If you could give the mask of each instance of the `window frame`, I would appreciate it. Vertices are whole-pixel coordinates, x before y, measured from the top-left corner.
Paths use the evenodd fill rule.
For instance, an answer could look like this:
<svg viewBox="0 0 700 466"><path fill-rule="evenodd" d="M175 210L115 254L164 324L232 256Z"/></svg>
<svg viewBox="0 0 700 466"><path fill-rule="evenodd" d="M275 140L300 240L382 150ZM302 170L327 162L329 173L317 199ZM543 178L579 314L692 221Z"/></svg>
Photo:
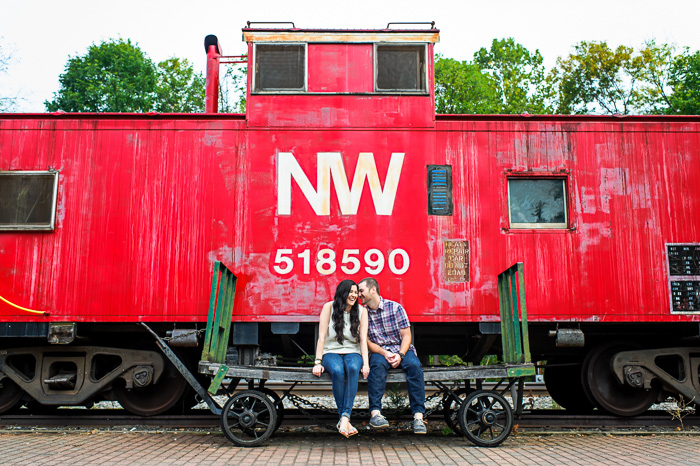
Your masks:
<svg viewBox="0 0 700 466"><path fill-rule="evenodd" d="M252 61L254 69L252 79L252 85L251 94L300 94L307 93L308 87L308 62L309 58L308 53L308 43L304 42L262 42L253 44L253 59ZM304 71L303 88L288 89L279 89L257 90L257 80L258 76L257 67L257 62L258 46L292 46L290 45L303 46L304 52Z"/></svg>
<svg viewBox="0 0 700 466"><path fill-rule="evenodd" d="M26 224L4 225L0 224L0 232L5 231L53 231L55 228L55 223L57 204L58 182L58 171L54 170L32 170L6 171L0 170L0 177L5 176L15 176L38 175L44 176L49 175L53 175L52 205L50 222L47 224Z"/></svg>
<svg viewBox="0 0 700 466"><path fill-rule="evenodd" d="M571 215L570 190L570 177L568 173L543 173L530 172L526 173L507 173L505 177L507 224L507 230L512 231L548 231L561 232L573 230ZM558 180L562 182L564 192L563 197L565 221L561 223L513 223L511 215L511 203L510 180Z"/></svg>
<svg viewBox="0 0 700 466"><path fill-rule="evenodd" d="M400 94L429 95L428 76L428 43L406 43L402 44L393 42L373 42L373 49L374 75L374 81L373 85L374 93L381 94ZM422 88L414 90L404 89L378 89L378 83L379 65L378 48L383 46L392 47L397 47L413 48L422 47L423 53L423 71L418 74Z"/></svg>

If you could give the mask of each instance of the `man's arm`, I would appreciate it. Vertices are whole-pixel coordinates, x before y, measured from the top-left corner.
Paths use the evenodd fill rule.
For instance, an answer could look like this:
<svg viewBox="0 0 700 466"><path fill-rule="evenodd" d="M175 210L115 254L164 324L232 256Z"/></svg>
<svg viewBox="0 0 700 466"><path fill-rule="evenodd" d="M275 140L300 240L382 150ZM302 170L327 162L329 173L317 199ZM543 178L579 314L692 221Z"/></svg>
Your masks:
<svg viewBox="0 0 700 466"><path fill-rule="evenodd" d="M405 355L409 350L412 340L411 328L410 327L402 328L400 329L401 343L399 352Z"/></svg>
<svg viewBox="0 0 700 466"><path fill-rule="evenodd" d="M368 339L367 342L368 348L370 352L374 353L378 353L384 356L386 356L387 351L383 348L377 344Z"/></svg>

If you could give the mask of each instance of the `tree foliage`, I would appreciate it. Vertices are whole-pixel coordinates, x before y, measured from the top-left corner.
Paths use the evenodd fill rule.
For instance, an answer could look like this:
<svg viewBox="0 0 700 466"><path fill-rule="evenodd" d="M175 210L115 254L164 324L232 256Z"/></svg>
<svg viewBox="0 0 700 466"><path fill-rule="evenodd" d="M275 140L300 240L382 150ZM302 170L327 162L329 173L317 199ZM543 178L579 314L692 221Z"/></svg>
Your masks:
<svg viewBox="0 0 700 466"><path fill-rule="evenodd" d="M10 65L14 60L13 51L11 47L0 42L0 75L6 74ZM0 87L0 112L14 111L19 97L7 95L5 90Z"/></svg>
<svg viewBox="0 0 700 466"><path fill-rule="evenodd" d="M155 65L151 59L135 44L128 40L119 39L104 41L98 45L92 44L85 55L69 57L64 73L59 76L60 88L54 95L54 100L45 102L46 111L87 112L185 112L202 111L204 106L204 80L200 74L196 74L187 60L172 58Z"/></svg>
<svg viewBox="0 0 700 466"><path fill-rule="evenodd" d="M696 115L700 114L700 51L691 54L687 48L684 53L675 58L669 72L669 82L674 92L669 96L669 106L665 113L672 114L692 114Z"/></svg>
<svg viewBox="0 0 700 466"><path fill-rule="evenodd" d="M548 109L546 102L548 84L545 78L545 71L539 51L531 52L512 38L493 40L490 49L482 48L474 54L474 61L458 61L437 55L435 65L436 97L436 112L441 113L511 114L530 113L546 113Z"/></svg>
<svg viewBox="0 0 700 466"><path fill-rule="evenodd" d="M474 54L474 63L495 82L498 97L501 103L501 113L507 114L532 113L545 113L547 109L545 103L545 70L543 64L543 59L538 49L532 52L520 44L515 42L513 38L493 39L490 49L482 48Z"/></svg>
<svg viewBox="0 0 700 466"><path fill-rule="evenodd" d="M666 45L657 45L654 41L648 42L638 53L631 47L621 45L614 50L605 42L589 42L583 41L575 46L575 51L565 59L559 58L556 67L552 72L553 80L558 90L558 112L563 113L596 113L619 114L642 113L662 113L664 108L668 106L668 73L672 59L673 47Z"/></svg>
<svg viewBox="0 0 700 466"><path fill-rule="evenodd" d="M489 49L482 48L474 54L473 62L461 62L437 55L435 63L436 97L436 112L441 113L489 113L518 114L526 112L531 114L546 113L578 114L591 113L616 114L700 114L700 52L692 53L686 48L682 54L676 55L676 46L649 41L637 50L623 45L613 49L604 41L582 41L574 46L574 51L566 57L558 59L554 68L547 73L543 65L543 59L538 50L531 52L512 38L493 40Z"/></svg>
<svg viewBox="0 0 700 466"><path fill-rule="evenodd" d="M219 113L245 113L247 104L246 97L247 75L247 66L227 65L226 70L220 78L219 89Z"/></svg>
<svg viewBox="0 0 700 466"><path fill-rule="evenodd" d="M155 99L154 110L158 112L184 112L189 113L200 112L204 111L205 89L205 79L201 74L197 74L187 59L180 59L174 57L159 63L156 71L157 81L155 92Z"/></svg>
<svg viewBox="0 0 700 466"><path fill-rule="evenodd" d="M437 54L435 62L435 96L437 113L456 114L494 114L500 112L501 106L495 82L488 75L484 74L478 66L469 62L462 62L449 58L444 58Z"/></svg>

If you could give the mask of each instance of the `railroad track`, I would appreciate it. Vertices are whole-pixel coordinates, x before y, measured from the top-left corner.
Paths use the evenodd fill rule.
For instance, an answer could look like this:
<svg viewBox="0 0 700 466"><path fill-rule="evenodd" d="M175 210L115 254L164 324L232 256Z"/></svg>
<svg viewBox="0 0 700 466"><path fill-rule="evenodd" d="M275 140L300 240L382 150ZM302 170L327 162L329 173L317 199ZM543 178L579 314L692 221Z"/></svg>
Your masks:
<svg viewBox="0 0 700 466"><path fill-rule="evenodd" d="M219 418L205 410L194 410L203 412L184 415L164 415L149 417L134 416L120 409L98 410L59 409L53 414L16 414L0 416L0 428L88 428L123 427L132 426L140 428L176 428L219 429ZM623 418L605 415L572 415L560 410L536 410L524 413L521 418L516 418L515 423L521 428L531 428L549 430L559 428L568 429L657 428L679 428L681 424L665 411L649 411L643 415L630 418ZM337 419L336 415L324 411L308 410L317 420L311 420L296 410L285 410L285 414L283 426L307 426L321 423L334 424ZM700 415L689 415L682 420L685 427L700 427ZM441 412L435 412L428 420L432 422L444 422ZM410 421L410 416L403 416L399 418L389 417L393 421ZM361 422L365 421L366 417L359 416L355 418Z"/></svg>
<svg viewBox="0 0 700 466"><path fill-rule="evenodd" d="M135 416L122 409L90 409L58 408L48 413L25 414L23 409L16 413L0 416L0 427L28 427L39 426L43 428L78 427L124 427L129 426L175 428L219 428L219 417L212 414L207 409L195 409L184 415L162 415L150 417ZM521 428L539 428L543 429L560 428L642 428L647 427L674 428L681 425L669 413L661 410L649 411L643 415L631 418L602 415L571 415L562 410L537 409L525 412L515 423ZM318 421L330 424L335 422L335 414L319 410L307 409L317 420L311 420L296 409L285 409L284 426L305 426L318 424ZM292 392L299 396L325 396L332 397L331 383L298 384ZM548 396L543 383L527 383L525 387L525 403L532 396ZM690 415L683 418L683 425L687 427L700 427L700 415ZM289 387L288 383L268 382L265 386L280 394ZM437 411L429 418L434 422L443 422L442 412ZM434 387L427 386L425 396L430 396L437 391ZM360 384L359 395L366 393L366 385ZM494 384L485 382L483 389L492 389ZM358 420L363 421L362 410L358 410ZM410 416L405 416L395 420L409 420Z"/></svg>

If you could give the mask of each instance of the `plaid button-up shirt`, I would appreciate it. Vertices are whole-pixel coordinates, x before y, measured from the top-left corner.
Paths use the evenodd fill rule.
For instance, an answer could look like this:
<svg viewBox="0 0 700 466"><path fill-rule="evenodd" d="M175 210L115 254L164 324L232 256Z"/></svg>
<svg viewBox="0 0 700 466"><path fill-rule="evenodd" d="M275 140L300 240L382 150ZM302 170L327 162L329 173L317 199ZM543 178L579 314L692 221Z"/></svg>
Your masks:
<svg viewBox="0 0 700 466"><path fill-rule="evenodd" d="M368 337L370 341L393 353L399 353L402 340L400 330L406 328L411 327L405 310L399 303L386 299L380 298L380 302L378 308L374 310L367 307L368 313ZM409 350L418 356L414 346L415 345L411 344Z"/></svg>

